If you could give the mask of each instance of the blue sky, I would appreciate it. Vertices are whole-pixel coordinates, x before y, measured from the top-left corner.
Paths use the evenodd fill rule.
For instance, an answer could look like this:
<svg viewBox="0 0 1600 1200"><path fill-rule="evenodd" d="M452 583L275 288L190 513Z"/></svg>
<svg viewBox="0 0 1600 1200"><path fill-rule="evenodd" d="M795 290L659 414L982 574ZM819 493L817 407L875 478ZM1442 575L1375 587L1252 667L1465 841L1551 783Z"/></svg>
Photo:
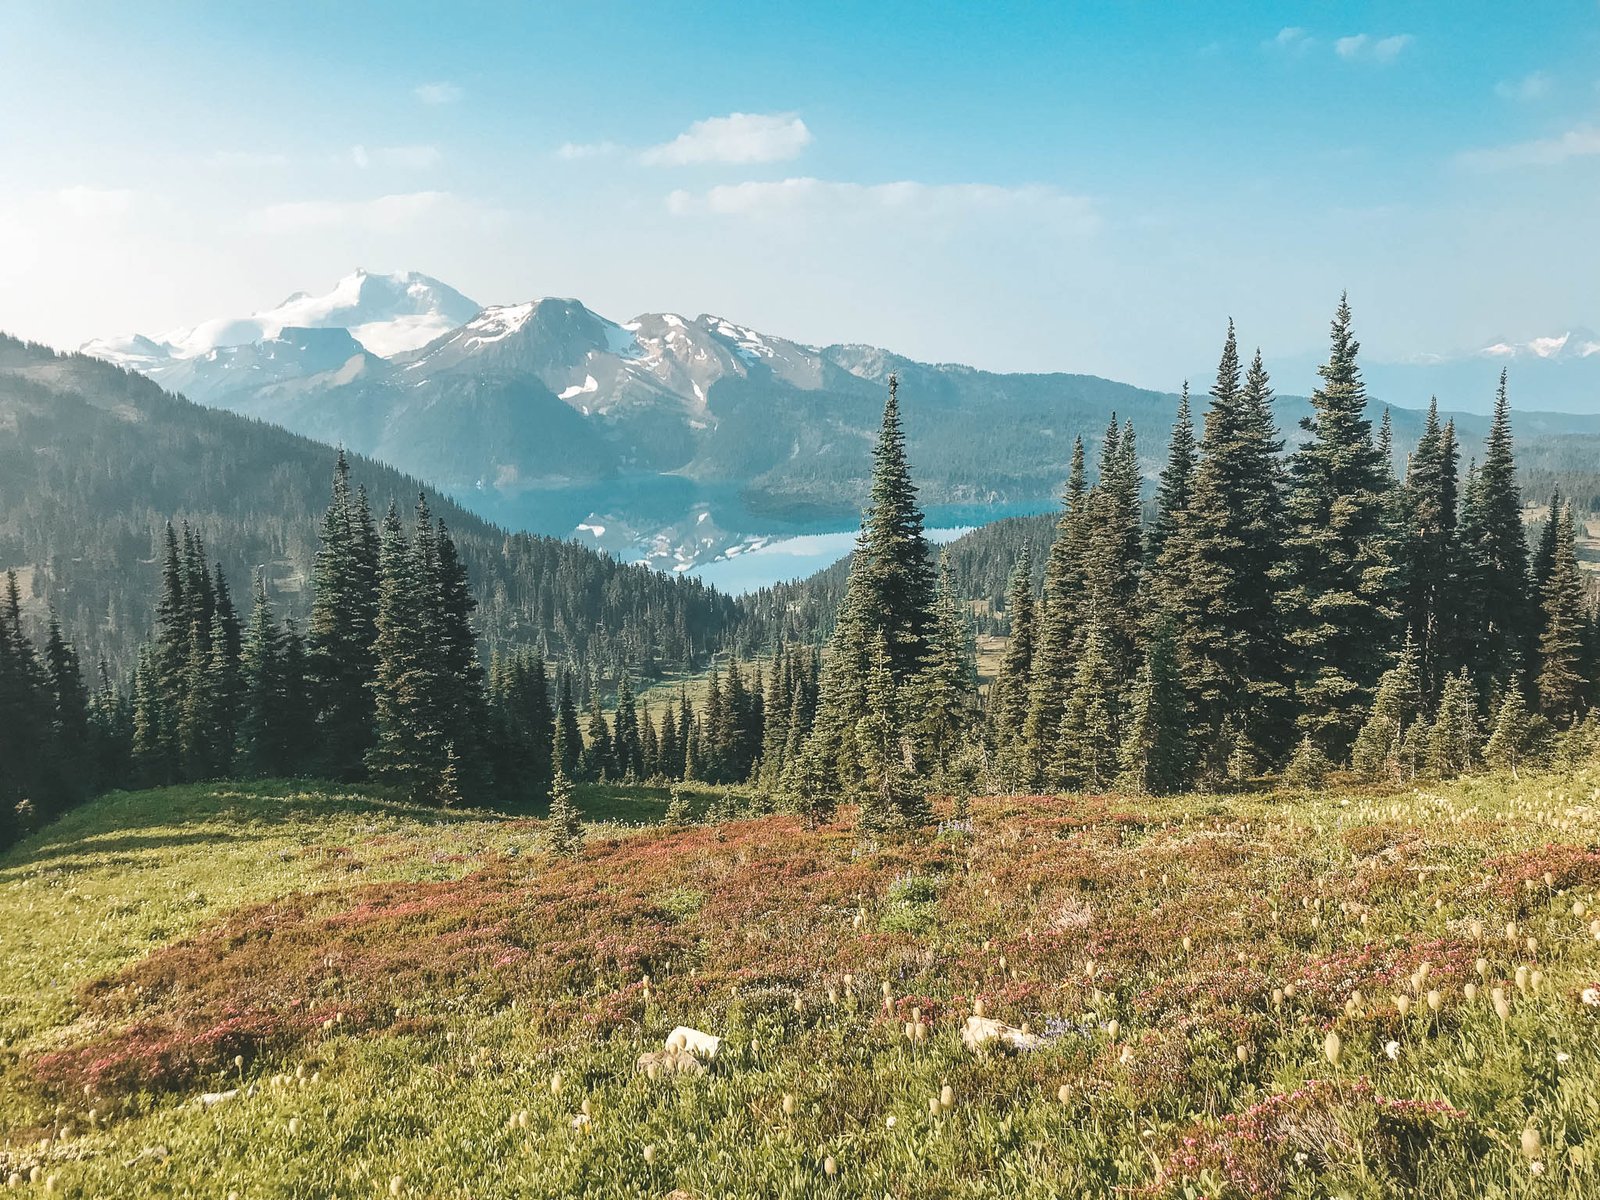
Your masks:
<svg viewBox="0 0 1600 1200"><path fill-rule="evenodd" d="M1286 360L1320 348L1338 291L1349 288L1367 352L1391 360L1600 326L1600 5L1594 0L1507 4L712 4L340 5L22 3L0 11L0 327L61 345L267 307L295 290L321 291L352 268L425 270L486 303L571 294L617 320L652 310L711 311L801 341L870 340L913 355L1003 369L1080 370L1165 388L1210 362L1229 314L1246 341Z"/></svg>

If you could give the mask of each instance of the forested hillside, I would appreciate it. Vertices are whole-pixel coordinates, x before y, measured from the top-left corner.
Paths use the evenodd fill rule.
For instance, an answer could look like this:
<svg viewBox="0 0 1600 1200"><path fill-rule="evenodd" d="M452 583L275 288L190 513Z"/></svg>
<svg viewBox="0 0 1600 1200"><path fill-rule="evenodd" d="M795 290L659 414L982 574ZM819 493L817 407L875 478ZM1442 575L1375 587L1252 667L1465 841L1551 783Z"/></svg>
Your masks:
<svg viewBox="0 0 1600 1200"><path fill-rule="evenodd" d="M166 522L187 521L229 579L242 588L258 571L267 581L269 596L286 615L304 620L310 608L308 583L334 463L331 448L263 423L191 404L139 376L81 355L65 355L0 336L0 568L19 570L26 627L42 637L46 610L52 606L87 664L105 656L116 675L126 675L138 644L150 630ZM511 646L536 646L553 657L614 673L621 664L648 675L664 664L702 663L736 617L733 603L691 579L668 577L556 539L503 532L442 497L431 501L459 544L479 605L479 633L490 651ZM379 463L352 456L352 476L379 511L393 498L408 511L425 484Z"/></svg>

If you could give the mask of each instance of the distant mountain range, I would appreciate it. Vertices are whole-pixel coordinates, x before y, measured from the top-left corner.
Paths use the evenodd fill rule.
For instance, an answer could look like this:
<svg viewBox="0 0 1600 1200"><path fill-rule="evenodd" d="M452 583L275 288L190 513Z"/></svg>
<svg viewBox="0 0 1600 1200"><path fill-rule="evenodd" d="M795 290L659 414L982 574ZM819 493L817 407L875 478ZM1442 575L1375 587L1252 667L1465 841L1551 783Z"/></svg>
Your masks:
<svg viewBox="0 0 1600 1200"><path fill-rule="evenodd" d="M90 342L83 351L137 371L198 402L266 420L319 440L338 442L431 481L478 511L512 526L573 536L623 555L679 570L783 534L841 527L853 520L865 495L869 450L890 371L900 375L911 457L933 522L966 523L1054 505L1075 435L1096 445L1111 412L1136 423L1149 473L1159 469L1177 397L1087 375L990 373L959 365L919 363L867 345L812 346L765 334L717 316L655 313L616 323L571 298L482 307L439 281L417 273L382 275L361 271L342 279L324 296L297 295L263 314L214 320L163 335ZM1448 363L1402 365L1397 371L1467 372L1472 386L1440 390L1444 404L1491 396L1498 361L1515 361L1520 396L1526 360L1600 377L1600 359L1586 334ZM1600 433L1600 417L1522 416L1521 432ZM1396 410L1397 445L1415 438L1421 414ZM1306 411L1304 401L1284 396L1278 410L1287 429ZM1419 407L1432 388L1407 385L1403 394ZM1484 422L1464 415L1457 421L1468 440Z"/></svg>

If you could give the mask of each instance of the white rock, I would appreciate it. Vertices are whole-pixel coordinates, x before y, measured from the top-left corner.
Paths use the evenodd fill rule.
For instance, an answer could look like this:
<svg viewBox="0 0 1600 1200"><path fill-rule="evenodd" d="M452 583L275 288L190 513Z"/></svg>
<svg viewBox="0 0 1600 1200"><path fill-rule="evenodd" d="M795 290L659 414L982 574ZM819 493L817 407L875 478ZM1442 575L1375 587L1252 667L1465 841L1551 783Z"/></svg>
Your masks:
<svg viewBox="0 0 1600 1200"><path fill-rule="evenodd" d="M963 1041L969 1051L976 1052L994 1043L1009 1051L1020 1052L1032 1051L1044 1045L1044 1039L1038 1035L1013 1027L994 1019L974 1015L968 1017L962 1031Z"/></svg>
<svg viewBox="0 0 1600 1200"><path fill-rule="evenodd" d="M686 1051L698 1057L712 1059L716 1058L720 1049L721 1039L690 1027L678 1026L668 1036L665 1043L666 1049Z"/></svg>

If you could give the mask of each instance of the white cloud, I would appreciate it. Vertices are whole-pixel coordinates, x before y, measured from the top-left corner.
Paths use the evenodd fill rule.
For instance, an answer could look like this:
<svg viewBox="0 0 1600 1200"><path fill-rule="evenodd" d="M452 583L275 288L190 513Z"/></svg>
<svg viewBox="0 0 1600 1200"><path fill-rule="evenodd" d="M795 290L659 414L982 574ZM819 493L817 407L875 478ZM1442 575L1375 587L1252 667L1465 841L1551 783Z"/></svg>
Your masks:
<svg viewBox="0 0 1600 1200"><path fill-rule="evenodd" d="M359 144L351 148L351 159L358 168L364 169L372 165L410 169L426 169L437 165L441 158L439 150L433 145L419 145L367 148Z"/></svg>
<svg viewBox="0 0 1600 1200"><path fill-rule="evenodd" d="M394 231L408 228L424 218L438 213L453 201L450 192L422 191L387 195L363 201L304 201L275 204L258 209L248 215L247 222L256 231L266 233L295 233L307 230L344 227L384 231Z"/></svg>
<svg viewBox="0 0 1600 1200"><path fill-rule="evenodd" d="M929 184L908 180L872 185L799 177L776 181L753 181L713 187L701 194L677 189L666 198L669 211L676 215L708 214L756 219L821 215L831 218L883 214L901 217L950 219L982 214L1029 215L1059 223L1075 232L1089 232L1099 223L1091 200L1044 185L1009 187L987 184Z"/></svg>
<svg viewBox="0 0 1600 1200"><path fill-rule="evenodd" d="M577 160L609 156L622 148L611 140L592 143L565 142L555 152L556 156L564 160Z"/></svg>
<svg viewBox="0 0 1600 1200"><path fill-rule="evenodd" d="M1502 146L1465 151L1456 157L1461 165L1475 170L1490 171L1527 167L1543 167L1558 166L1576 158L1600 155L1600 127L1582 125L1558 136Z"/></svg>
<svg viewBox="0 0 1600 1200"><path fill-rule="evenodd" d="M1495 93L1499 98L1526 102L1535 101L1548 96L1551 90L1552 80L1547 74L1541 71L1535 71L1519 80L1505 80L1496 84Z"/></svg>
<svg viewBox="0 0 1600 1200"><path fill-rule="evenodd" d="M280 168L289 165L289 157L283 153L254 151L226 151L220 150L213 153L209 160L212 165L230 168L257 169Z"/></svg>
<svg viewBox="0 0 1600 1200"><path fill-rule="evenodd" d="M1371 61L1384 64L1393 62L1415 39L1409 33L1376 38L1363 33L1336 39L1334 48L1339 57L1353 61Z"/></svg>
<svg viewBox="0 0 1600 1200"><path fill-rule="evenodd" d="M414 94L420 102L430 105L441 105L453 103L459 100L463 93L460 87L452 83L440 81L422 84L414 89Z"/></svg>
<svg viewBox="0 0 1600 1200"><path fill-rule="evenodd" d="M55 194L60 207L69 215L80 220L100 222L113 222L119 220L129 212L134 200L134 193L127 189L103 189L79 185L61 189Z"/></svg>
<svg viewBox="0 0 1600 1200"><path fill-rule="evenodd" d="M1308 49L1315 41L1304 28L1293 26L1283 28L1266 44L1270 47L1285 51L1301 53Z"/></svg>
<svg viewBox="0 0 1600 1200"><path fill-rule="evenodd" d="M640 161L650 165L674 166L705 163L757 163L782 161L794 158L813 141L813 136L801 118L795 113L749 114L736 112L724 117L710 118L696 122L686 131L671 141L644 151Z"/></svg>

